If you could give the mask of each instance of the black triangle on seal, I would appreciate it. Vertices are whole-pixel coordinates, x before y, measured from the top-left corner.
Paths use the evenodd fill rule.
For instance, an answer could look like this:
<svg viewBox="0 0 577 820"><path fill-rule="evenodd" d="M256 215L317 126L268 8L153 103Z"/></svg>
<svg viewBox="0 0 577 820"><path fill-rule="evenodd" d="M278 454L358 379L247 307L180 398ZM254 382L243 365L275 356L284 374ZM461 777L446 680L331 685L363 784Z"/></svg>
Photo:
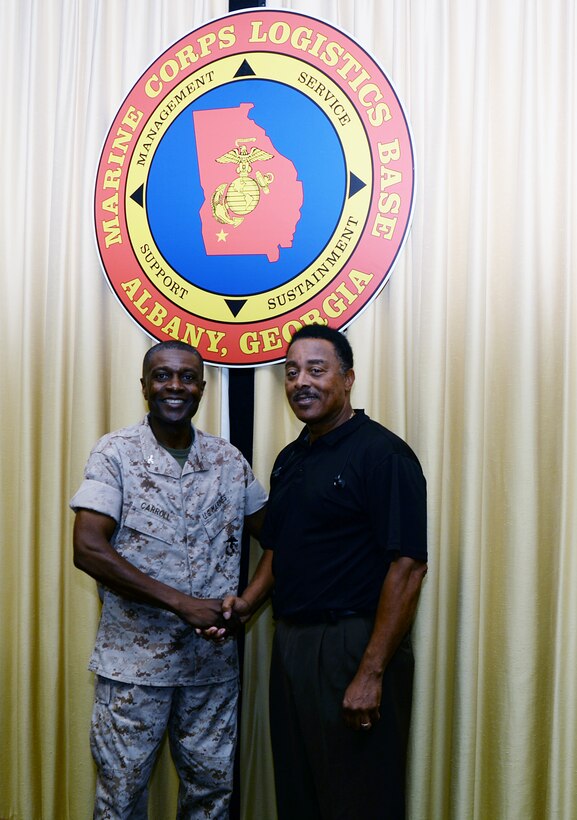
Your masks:
<svg viewBox="0 0 577 820"><path fill-rule="evenodd" d="M242 63L240 67L234 76L236 77L247 76L255 76L255 73L245 58Z"/></svg>
<svg viewBox="0 0 577 820"><path fill-rule="evenodd" d="M243 307L247 300L243 299L235 300L231 300L225 299L226 303L234 317L238 316Z"/></svg>
<svg viewBox="0 0 577 820"><path fill-rule="evenodd" d="M143 208L143 195L144 183L132 193L131 198L135 202Z"/></svg>
<svg viewBox="0 0 577 820"><path fill-rule="evenodd" d="M366 186L366 183L364 182L351 172L349 174L349 198Z"/></svg>

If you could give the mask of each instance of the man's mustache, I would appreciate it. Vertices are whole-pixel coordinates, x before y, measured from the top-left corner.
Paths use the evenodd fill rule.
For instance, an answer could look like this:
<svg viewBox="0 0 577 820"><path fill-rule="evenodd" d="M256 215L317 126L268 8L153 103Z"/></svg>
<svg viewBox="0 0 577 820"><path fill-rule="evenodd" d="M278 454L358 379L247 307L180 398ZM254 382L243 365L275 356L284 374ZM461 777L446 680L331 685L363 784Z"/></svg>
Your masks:
<svg viewBox="0 0 577 820"><path fill-rule="evenodd" d="M318 394L315 392L307 389L303 389L296 392L292 395L292 400L298 401L303 398L318 398Z"/></svg>

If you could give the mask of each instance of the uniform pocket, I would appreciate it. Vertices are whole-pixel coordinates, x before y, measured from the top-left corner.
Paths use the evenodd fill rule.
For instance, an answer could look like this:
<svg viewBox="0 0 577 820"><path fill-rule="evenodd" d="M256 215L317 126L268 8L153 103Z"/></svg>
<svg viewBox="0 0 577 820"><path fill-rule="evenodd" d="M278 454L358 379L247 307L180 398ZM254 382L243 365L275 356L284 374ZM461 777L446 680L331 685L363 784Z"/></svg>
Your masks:
<svg viewBox="0 0 577 820"><path fill-rule="evenodd" d="M110 699L110 692L111 688L109 679L96 674L95 679L95 698L94 696L95 703L102 704L108 706Z"/></svg>
<svg viewBox="0 0 577 820"><path fill-rule="evenodd" d="M221 494L215 502L201 512L201 519L210 540L212 541L229 525L233 526L235 517L232 505L227 497Z"/></svg>
<svg viewBox="0 0 577 820"><path fill-rule="evenodd" d="M157 539L166 543L172 543L174 535L174 527L171 523L169 513L159 507L156 507L153 503L141 502L140 506L132 507L128 512L123 522L123 526L127 528L135 531L143 535Z"/></svg>

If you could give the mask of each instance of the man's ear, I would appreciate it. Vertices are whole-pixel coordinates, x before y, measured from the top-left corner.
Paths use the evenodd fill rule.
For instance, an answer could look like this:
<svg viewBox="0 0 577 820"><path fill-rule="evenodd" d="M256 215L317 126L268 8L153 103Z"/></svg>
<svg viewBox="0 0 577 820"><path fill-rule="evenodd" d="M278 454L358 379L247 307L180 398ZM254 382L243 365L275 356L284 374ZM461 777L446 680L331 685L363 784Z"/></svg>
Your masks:
<svg viewBox="0 0 577 820"><path fill-rule="evenodd" d="M350 368L352 369L347 370L344 375L345 385L347 392L351 390L355 380L355 374L354 369Z"/></svg>
<svg viewBox="0 0 577 820"><path fill-rule="evenodd" d="M147 392L146 388L145 381L142 377L140 380L142 393L145 400L148 400Z"/></svg>

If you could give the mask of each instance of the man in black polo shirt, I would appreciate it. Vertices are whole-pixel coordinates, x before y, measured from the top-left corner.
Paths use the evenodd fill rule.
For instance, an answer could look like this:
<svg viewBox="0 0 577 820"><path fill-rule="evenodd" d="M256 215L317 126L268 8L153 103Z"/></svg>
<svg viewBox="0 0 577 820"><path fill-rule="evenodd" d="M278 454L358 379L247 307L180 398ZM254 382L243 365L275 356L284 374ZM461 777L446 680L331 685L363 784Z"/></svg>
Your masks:
<svg viewBox="0 0 577 820"><path fill-rule="evenodd" d="M269 505L261 536L264 552L253 579L241 597L225 599L225 616L247 620L271 592L276 626L271 665L270 710L278 820L402 820L405 815L405 767L412 695L413 658L409 634L426 568L426 484L416 456L404 441L351 406L350 394L354 379L352 350L345 336L329 327L305 326L292 337L285 366L286 398L297 417L306 425L299 437L279 454L272 472Z"/></svg>

